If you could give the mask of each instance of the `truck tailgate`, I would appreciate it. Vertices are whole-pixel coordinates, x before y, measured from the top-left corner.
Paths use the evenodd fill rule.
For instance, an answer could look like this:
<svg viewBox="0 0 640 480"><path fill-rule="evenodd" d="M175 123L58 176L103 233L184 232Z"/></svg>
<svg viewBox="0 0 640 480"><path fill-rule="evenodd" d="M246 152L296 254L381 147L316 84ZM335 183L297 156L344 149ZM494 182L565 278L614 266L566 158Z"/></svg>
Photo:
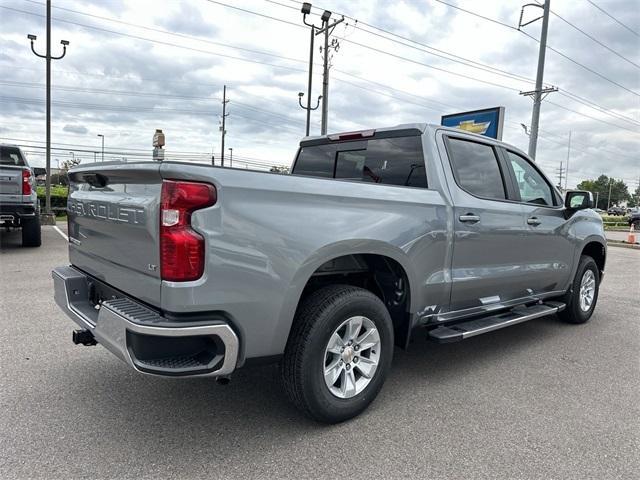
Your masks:
<svg viewBox="0 0 640 480"><path fill-rule="evenodd" d="M22 201L22 171L28 167L12 166L0 166L0 195L7 197L0 198L2 200L16 202Z"/></svg>
<svg viewBox="0 0 640 480"><path fill-rule="evenodd" d="M162 183L158 163L122 163L118 164L97 164L72 170L69 175L70 185L68 205L69 253L71 264L108 284L152 305L160 305L161 284L159 262L159 206Z"/></svg>

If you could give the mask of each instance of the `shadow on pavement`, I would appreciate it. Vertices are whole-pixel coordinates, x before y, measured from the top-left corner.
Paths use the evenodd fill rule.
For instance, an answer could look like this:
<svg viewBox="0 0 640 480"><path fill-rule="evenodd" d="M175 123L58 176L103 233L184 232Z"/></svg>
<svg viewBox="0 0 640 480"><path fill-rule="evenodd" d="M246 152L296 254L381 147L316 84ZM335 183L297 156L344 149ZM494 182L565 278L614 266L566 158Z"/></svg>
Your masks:
<svg viewBox="0 0 640 480"><path fill-rule="evenodd" d="M66 397L65 405L73 405L72 415L79 431L88 427L118 440L121 449L134 450L143 445L149 460L170 448L172 456L185 463L198 449L211 449L214 456L229 454L243 442L243 449L259 450L261 441L286 445L302 435L368 424L367 416L403 410L403 398L423 394L426 403L430 394L444 385L459 381L461 375L473 375L474 369L485 369L490 362L507 362L521 350L557 334L563 328L556 317L533 321L457 344L440 345L429 342L419 332L409 351L396 351L392 371L379 398L363 415L341 426L325 427L305 418L287 402L279 382L277 365L240 369L227 386L218 386L213 379L168 379L144 376L131 371L115 358L92 354L86 362L75 362L64 367L74 372L59 394Z"/></svg>
<svg viewBox="0 0 640 480"><path fill-rule="evenodd" d="M8 231L0 226L0 250L10 250L15 249L22 248L22 239L20 230L10 230Z"/></svg>

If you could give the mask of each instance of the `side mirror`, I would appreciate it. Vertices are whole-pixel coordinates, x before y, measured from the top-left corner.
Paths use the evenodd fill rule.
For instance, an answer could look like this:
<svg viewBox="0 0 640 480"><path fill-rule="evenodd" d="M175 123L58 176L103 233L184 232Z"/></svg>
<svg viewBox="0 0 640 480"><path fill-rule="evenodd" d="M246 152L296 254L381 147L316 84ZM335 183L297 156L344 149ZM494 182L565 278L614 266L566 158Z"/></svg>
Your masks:
<svg viewBox="0 0 640 480"><path fill-rule="evenodd" d="M35 176L46 175L46 170L45 168L37 167L33 167L33 171Z"/></svg>
<svg viewBox="0 0 640 480"><path fill-rule="evenodd" d="M588 191L572 190L574 191L567 191L566 193L564 205L566 209L571 210L578 210L590 208L593 208L594 204L593 194Z"/></svg>

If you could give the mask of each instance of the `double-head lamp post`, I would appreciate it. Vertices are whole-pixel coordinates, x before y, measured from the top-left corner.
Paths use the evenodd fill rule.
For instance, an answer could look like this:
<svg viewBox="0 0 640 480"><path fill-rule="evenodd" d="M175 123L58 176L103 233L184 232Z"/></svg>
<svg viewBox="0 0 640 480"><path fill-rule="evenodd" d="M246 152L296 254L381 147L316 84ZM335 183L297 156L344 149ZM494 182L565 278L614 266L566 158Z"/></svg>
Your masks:
<svg viewBox="0 0 640 480"><path fill-rule="evenodd" d="M63 53L57 56L52 56L51 51L51 0L47 0L46 5L46 53L43 55L36 52L34 42L38 39L36 35L30 34L26 35L30 42L32 52L37 56L46 60L46 172L45 201L45 213L51 216L51 197L50 192L51 188L51 176L50 172L51 168L51 99L51 61L61 59L66 55L66 51L69 41L63 40L60 42L63 47Z"/></svg>
<svg viewBox="0 0 640 480"><path fill-rule="evenodd" d="M312 110L316 110L319 106L319 103L322 96L319 96L315 107L311 107L312 80L313 70L314 41L316 28L314 24L307 22L307 15L311 13L312 3L304 2L301 9L301 13L303 13L303 23L310 27L310 39L309 62L307 97L307 101L306 108L302 103L302 97L304 96L304 92L299 92L298 94L300 107L306 110L306 136L309 136L310 130L310 115Z"/></svg>

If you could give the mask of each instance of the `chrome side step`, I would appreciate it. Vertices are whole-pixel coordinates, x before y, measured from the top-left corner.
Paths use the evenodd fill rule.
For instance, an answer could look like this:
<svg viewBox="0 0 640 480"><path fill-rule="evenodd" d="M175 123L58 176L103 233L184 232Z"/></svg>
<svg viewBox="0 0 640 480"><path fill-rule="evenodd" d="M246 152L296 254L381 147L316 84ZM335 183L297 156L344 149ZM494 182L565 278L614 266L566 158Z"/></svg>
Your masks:
<svg viewBox="0 0 640 480"><path fill-rule="evenodd" d="M460 341L475 336L534 319L554 314L563 310L567 306L560 302L549 301L542 304L537 304L529 307L521 306L500 314L479 318L447 326L440 326L428 332L428 338L439 343L448 343Z"/></svg>

